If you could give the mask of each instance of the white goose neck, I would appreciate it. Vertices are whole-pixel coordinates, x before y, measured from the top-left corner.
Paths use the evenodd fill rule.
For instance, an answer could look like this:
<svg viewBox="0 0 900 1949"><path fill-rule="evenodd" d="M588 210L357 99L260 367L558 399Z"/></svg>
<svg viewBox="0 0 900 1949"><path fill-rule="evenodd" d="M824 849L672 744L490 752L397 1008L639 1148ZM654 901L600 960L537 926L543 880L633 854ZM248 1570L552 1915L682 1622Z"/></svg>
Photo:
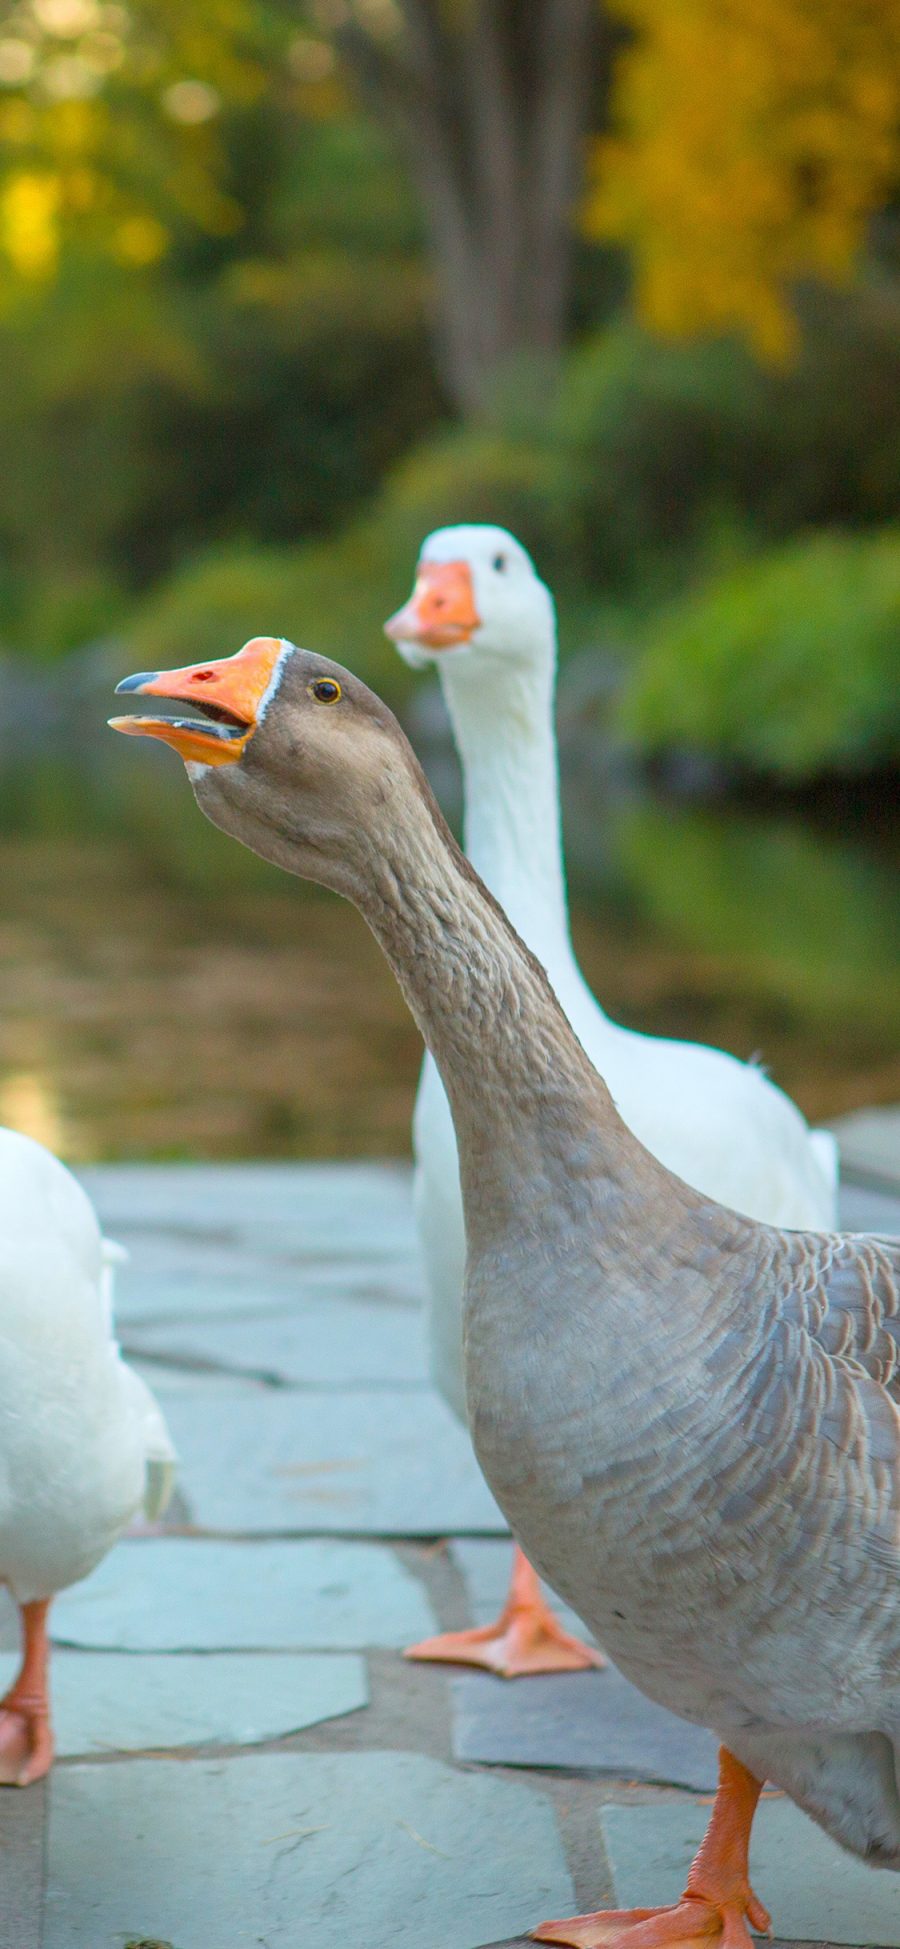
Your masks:
<svg viewBox="0 0 900 1949"><path fill-rule="evenodd" d="M555 670L551 659L544 670L497 661L496 670L485 661L460 660L441 669L442 683L463 769L465 849L474 866L507 913L517 931L538 956L554 980L560 965L572 963L563 862L558 761L554 725Z"/></svg>

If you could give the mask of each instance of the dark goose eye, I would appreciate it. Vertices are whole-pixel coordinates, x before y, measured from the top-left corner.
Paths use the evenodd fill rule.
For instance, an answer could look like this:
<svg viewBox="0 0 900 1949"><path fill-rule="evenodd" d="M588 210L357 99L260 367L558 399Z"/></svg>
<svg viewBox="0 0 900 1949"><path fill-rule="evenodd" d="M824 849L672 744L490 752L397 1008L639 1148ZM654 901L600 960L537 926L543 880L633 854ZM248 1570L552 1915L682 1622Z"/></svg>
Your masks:
<svg viewBox="0 0 900 1949"><path fill-rule="evenodd" d="M341 685L335 680L323 678L313 681L309 686L309 693L319 702L328 704L337 702L342 694Z"/></svg>
<svg viewBox="0 0 900 1949"><path fill-rule="evenodd" d="M507 565L507 558L503 553L496 555L493 559L492 566L495 571L500 572L505 572Z"/></svg>

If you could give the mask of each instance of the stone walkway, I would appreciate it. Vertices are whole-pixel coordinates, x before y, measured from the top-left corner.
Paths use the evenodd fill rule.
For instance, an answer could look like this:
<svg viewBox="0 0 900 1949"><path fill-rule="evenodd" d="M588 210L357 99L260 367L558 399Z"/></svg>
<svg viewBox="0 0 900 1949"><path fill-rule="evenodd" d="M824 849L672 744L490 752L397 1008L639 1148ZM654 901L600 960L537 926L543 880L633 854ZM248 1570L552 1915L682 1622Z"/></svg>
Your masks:
<svg viewBox="0 0 900 1949"><path fill-rule="evenodd" d="M48 1784L0 1799L0 1949L297 1949L309 1939L319 1949L511 1949L540 1918L606 1902L666 1901L679 1891L715 1782L714 1742L646 1704L614 1671L517 1682L402 1663L400 1647L432 1631L484 1620L496 1610L506 1579L510 1542L462 1432L428 1385L407 1171L363 1166L114 1167L84 1173L108 1231L132 1252L117 1291L121 1338L161 1398L181 1454L179 1489L163 1530L127 1539L87 1582L56 1603L54 1685L60 1758ZM846 1859L780 1797L764 1802L755 1832L755 1878L783 1940L900 1946L898 1882ZM899 1128L869 1117L848 1132L845 1222L900 1232Z"/></svg>

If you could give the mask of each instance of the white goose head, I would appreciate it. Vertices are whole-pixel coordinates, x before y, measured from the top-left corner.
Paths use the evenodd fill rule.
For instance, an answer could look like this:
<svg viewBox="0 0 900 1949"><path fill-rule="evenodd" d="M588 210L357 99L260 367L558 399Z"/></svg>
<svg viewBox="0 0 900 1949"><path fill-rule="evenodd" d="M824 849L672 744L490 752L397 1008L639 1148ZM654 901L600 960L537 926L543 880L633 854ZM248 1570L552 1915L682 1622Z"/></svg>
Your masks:
<svg viewBox="0 0 900 1949"><path fill-rule="evenodd" d="M384 627L407 662L416 667L434 666L438 671L462 764L465 800L465 842L468 855L523 937L543 961L557 987L579 982L569 941L562 859L557 758L553 711L556 664L556 628L554 602L523 546L502 527L470 524L438 529L423 542L412 597Z"/></svg>
<svg viewBox="0 0 900 1949"><path fill-rule="evenodd" d="M554 672L556 648L555 612L551 594L538 576L527 550L506 530L489 525L466 524L438 529L423 542L412 596L384 627L409 665L420 668L433 662L454 686L466 670L482 678L533 675L544 685Z"/></svg>

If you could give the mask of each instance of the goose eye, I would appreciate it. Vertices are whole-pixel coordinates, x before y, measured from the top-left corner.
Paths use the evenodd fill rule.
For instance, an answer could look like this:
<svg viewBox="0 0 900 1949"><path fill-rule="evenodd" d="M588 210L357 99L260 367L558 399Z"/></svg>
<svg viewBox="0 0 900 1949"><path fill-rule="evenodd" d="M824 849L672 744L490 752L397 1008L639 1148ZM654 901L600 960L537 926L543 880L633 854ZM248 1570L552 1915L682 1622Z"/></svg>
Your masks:
<svg viewBox="0 0 900 1949"><path fill-rule="evenodd" d="M496 555L493 559L492 566L495 571L500 572L505 572L507 565L507 558L503 553Z"/></svg>
<svg viewBox="0 0 900 1949"><path fill-rule="evenodd" d="M309 686L309 692L318 702L331 704L337 702L342 694L341 686L337 681L323 678L313 681Z"/></svg>

